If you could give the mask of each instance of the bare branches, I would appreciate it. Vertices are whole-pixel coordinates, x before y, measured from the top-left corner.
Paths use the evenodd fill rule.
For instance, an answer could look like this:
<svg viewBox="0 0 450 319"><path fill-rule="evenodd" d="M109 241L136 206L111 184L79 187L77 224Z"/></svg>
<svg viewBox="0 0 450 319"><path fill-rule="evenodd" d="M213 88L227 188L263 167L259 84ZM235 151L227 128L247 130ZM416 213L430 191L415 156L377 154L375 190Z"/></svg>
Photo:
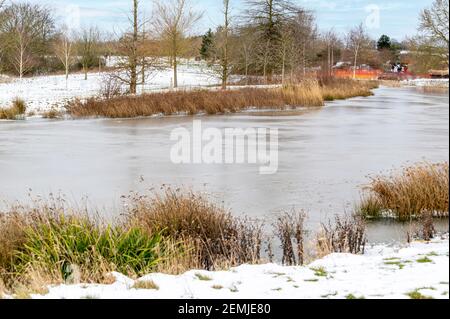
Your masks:
<svg viewBox="0 0 450 319"><path fill-rule="evenodd" d="M449 0L435 0L431 8L423 10L421 13L419 30L423 32L429 45L434 48L436 48L432 51L435 51L446 59L447 68L449 64L449 47L450 49L449 40Z"/></svg>
<svg viewBox="0 0 450 319"><path fill-rule="evenodd" d="M347 36L347 47L353 54L354 63L353 70L353 78L356 79L356 71L358 63L358 60L363 51L369 48L370 44L370 39L365 30L362 23L360 25L350 31Z"/></svg>
<svg viewBox="0 0 450 319"><path fill-rule="evenodd" d="M167 52L171 59L171 63L174 71L173 84L174 87L178 87L178 72L177 74L178 59L186 48L186 37L193 27L201 18L203 14L195 11L190 7L188 0L168 0L163 2L155 0L155 17L153 22L155 31L159 34L160 39L164 42Z"/></svg>
<svg viewBox="0 0 450 319"><path fill-rule="evenodd" d="M50 11L46 8L39 5L33 5L25 3L19 4L12 4L5 8L2 14L2 22L0 25L0 33L3 33L5 45L4 49L8 52L8 59L18 74L21 79L25 73L32 69L36 61L35 53L40 51L54 28L54 23Z"/></svg>
<svg viewBox="0 0 450 319"><path fill-rule="evenodd" d="M64 66L65 70L66 81L67 81L69 74L70 67L73 62L73 41L71 37L70 32L67 27L63 27L60 33L56 38L53 44L54 53L58 58Z"/></svg>
<svg viewBox="0 0 450 319"><path fill-rule="evenodd" d="M436 40L446 44L448 48L449 44L449 0L435 0L431 8L423 10L420 17L420 30L427 33Z"/></svg>

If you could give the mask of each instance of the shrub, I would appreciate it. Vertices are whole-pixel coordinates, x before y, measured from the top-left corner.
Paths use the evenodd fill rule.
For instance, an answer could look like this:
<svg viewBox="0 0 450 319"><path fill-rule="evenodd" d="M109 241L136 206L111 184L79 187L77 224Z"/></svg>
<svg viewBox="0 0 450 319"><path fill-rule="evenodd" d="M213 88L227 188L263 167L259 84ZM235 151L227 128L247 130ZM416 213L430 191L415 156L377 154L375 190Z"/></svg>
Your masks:
<svg viewBox="0 0 450 319"><path fill-rule="evenodd" d="M364 252L367 241L366 232L366 226L364 221L358 214L344 217L336 216L333 223L330 221L326 224L322 224L322 230L319 234L316 242L319 255L323 256L332 253L340 253L363 254Z"/></svg>
<svg viewBox="0 0 450 319"><path fill-rule="evenodd" d="M294 212L290 213L286 213L278 217L275 225L276 233L281 242L282 254L283 252L282 260L283 264L289 265L293 265L297 264L302 265L304 264L304 239L305 231L304 226L306 215L304 212Z"/></svg>

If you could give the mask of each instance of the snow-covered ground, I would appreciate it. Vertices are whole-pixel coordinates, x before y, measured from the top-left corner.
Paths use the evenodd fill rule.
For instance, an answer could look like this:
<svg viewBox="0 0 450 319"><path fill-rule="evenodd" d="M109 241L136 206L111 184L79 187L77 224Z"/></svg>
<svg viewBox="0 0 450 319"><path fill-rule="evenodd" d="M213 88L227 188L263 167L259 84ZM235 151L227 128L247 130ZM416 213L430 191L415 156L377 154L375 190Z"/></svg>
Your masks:
<svg viewBox="0 0 450 319"><path fill-rule="evenodd" d="M414 79L412 80L408 80L402 81L402 85L421 87L443 87L441 88L449 87L449 79Z"/></svg>
<svg viewBox="0 0 450 319"><path fill-rule="evenodd" d="M51 109L61 109L68 101L78 98L82 99L99 95L101 91L104 80L108 75L104 73L88 73L88 80L84 80L84 74L71 74L66 84L65 75L41 76L21 79L13 79L9 78L8 81L0 81L0 107L6 107L10 105L14 98L20 98L26 101L27 107L27 112L41 113ZM179 66L178 80L180 88L185 88L215 85L221 82L206 67L199 64L184 65ZM149 91L170 88L174 72L170 69L164 69L152 73L144 87L144 91ZM142 86L138 86L138 93L142 92Z"/></svg>
<svg viewBox="0 0 450 319"><path fill-rule="evenodd" d="M151 281L157 289L134 289L136 281L119 274L114 274L117 280L113 285L79 285L50 287L47 295L33 295L32 298L49 298L53 299L66 298L74 299L83 298L157 299L204 298L220 298L240 299L244 298L269 299L284 298L288 299L323 298L411 298L411 293L417 296L445 299L449 299L449 241L447 235L428 244L418 242L402 247L375 246L368 249L366 255L333 254L304 267L284 267L276 264L256 265L245 265L223 272L191 271L179 276L152 274L139 279L139 281Z"/></svg>

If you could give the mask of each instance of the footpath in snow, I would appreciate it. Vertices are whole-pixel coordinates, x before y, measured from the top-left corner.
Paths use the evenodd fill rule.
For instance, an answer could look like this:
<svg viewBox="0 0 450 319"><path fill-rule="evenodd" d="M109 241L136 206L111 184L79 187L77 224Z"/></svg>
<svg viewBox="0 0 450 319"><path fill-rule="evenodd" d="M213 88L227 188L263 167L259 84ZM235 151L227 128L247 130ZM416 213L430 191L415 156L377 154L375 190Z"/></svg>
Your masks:
<svg viewBox="0 0 450 319"><path fill-rule="evenodd" d="M399 299L424 298L449 299L449 240L447 235L430 243L422 243L418 242L402 247L375 246L368 249L365 255L333 254L304 267L285 267L273 264L259 265L244 265L227 271L211 272L194 270L178 276L151 274L138 280L152 282L153 289L135 289L136 281L119 274L114 274L116 281L113 285L63 285L49 288L48 295L33 295L32 298L46 298L57 299L62 298L77 299L81 298L134 299L188 299L192 298L235 299L278 299L335 298L339 299L362 298L372 299L377 298Z"/></svg>

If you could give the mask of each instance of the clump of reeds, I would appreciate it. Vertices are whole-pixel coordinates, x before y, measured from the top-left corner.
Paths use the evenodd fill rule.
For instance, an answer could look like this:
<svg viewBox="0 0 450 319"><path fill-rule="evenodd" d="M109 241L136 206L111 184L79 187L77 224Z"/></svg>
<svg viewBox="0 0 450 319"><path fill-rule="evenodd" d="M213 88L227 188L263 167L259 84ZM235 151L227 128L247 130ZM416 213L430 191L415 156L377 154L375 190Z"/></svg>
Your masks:
<svg viewBox="0 0 450 319"><path fill-rule="evenodd" d="M17 206L8 212L0 214L0 276L6 284L12 287L19 285L28 286L33 285L41 277L46 284L56 283L93 282L105 282L109 273L113 271L117 271L133 277L141 276L153 271L158 263L168 255L170 241L165 241L159 233L148 234L138 227L130 227L123 225L114 225L97 221L81 211L73 211L65 206L64 202L58 202L31 207Z"/></svg>
<svg viewBox="0 0 450 319"><path fill-rule="evenodd" d="M305 260L305 244L304 239L306 230L304 226L306 215L304 212L292 212L290 213L285 213L277 218L275 225L276 233L281 243L282 253L282 262L286 265L303 265Z"/></svg>
<svg viewBox="0 0 450 319"><path fill-rule="evenodd" d="M324 101L342 100L354 97L365 97L373 95L372 90L378 87L378 82L374 81L363 81L347 79L325 78L320 80L321 86L321 90Z"/></svg>
<svg viewBox="0 0 450 319"><path fill-rule="evenodd" d="M413 166L405 168L402 173L395 173L389 176L378 176L372 179L371 183L367 188L367 194L360 206L360 210L363 215L370 218L380 217L384 214L389 214L401 220L406 221L412 218L419 218L423 214L428 213L436 217L448 217L449 193L449 168L448 163L438 163L434 164L426 163L420 163Z"/></svg>
<svg viewBox="0 0 450 319"><path fill-rule="evenodd" d="M21 99L17 98L13 100L12 105L11 107L7 108L0 108L0 119L14 120L21 119L25 113L26 111L26 105L24 101Z"/></svg>
<svg viewBox="0 0 450 319"><path fill-rule="evenodd" d="M366 225L362 217L355 215L349 216L336 216L334 221L330 221L326 224L322 224L322 228L317 237L316 241L318 254L322 256L332 253L340 253L363 254L364 252L367 241L366 232Z"/></svg>
<svg viewBox="0 0 450 319"><path fill-rule="evenodd" d="M51 109L43 113L42 114L42 118L49 119L54 119L61 118L63 116L62 112L55 109Z"/></svg>
<svg viewBox="0 0 450 319"><path fill-rule="evenodd" d="M176 91L147 94L136 96L122 96L105 99L89 99L83 102L76 100L71 102L66 106L68 113L75 117L84 117L95 116L115 118L123 118L155 115L160 114L169 115L180 113L195 114L199 113L216 114L234 112L250 108L272 108L283 109L290 106L322 106L323 102L318 85L316 81L305 81L299 84L276 88L259 89L253 88L222 90L208 90Z"/></svg>
<svg viewBox="0 0 450 319"><path fill-rule="evenodd" d="M149 233L160 233L164 236L172 238L177 241L189 243L190 251L189 250L190 262L194 262L196 267L209 270L229 266L258 262L260 258L262 231L262 225L257 222L236 218L222 208L210 202L202 196L189 192L185 193L168 188L161 194L156 194L151 197L132 196L129 198L130 208L128 215L129 223L143 229Z"/></svg>

